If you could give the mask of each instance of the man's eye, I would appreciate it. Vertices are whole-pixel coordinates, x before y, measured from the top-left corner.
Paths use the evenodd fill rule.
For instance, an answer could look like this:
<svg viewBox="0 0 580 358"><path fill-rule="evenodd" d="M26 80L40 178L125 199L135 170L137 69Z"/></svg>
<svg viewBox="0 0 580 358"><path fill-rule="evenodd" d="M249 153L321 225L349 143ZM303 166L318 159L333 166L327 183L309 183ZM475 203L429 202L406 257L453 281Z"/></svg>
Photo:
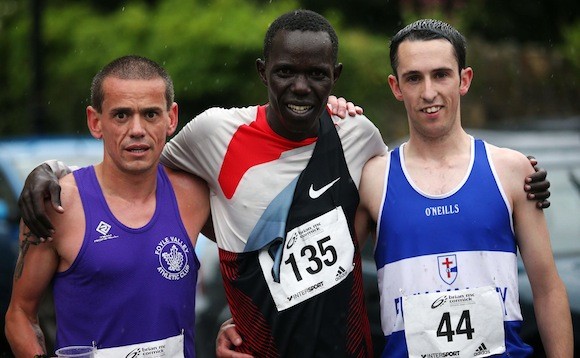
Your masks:
<svg viewBox="0 0 580 358"><path fill-rule="evenodd" d="M149 119L155 119L157 117L157 113L155 112L147 112L145 115L146 118Z"/></svg>
<svg viewBox="0 0 580 358"><path fill-rule="evenodd" d="M292 75L292 73L290 69L282 68L284 69L279 69L276 71L277 75L283 77L287 77Z"/></svg>
<svg viewBox="0 0 580 358"><path fill-rule="evenodd" d="M310 73L312 77L317 79L321 79L326 77L326 73L323 71L314 71Z"/></svg>
<svg viewBox="0 0 580 358"><path fill-rule="evenodd" d="M116 118L120 120L123 120L127 118L127 114L125 113L118 113L115 115L115 119Z"/></svg>

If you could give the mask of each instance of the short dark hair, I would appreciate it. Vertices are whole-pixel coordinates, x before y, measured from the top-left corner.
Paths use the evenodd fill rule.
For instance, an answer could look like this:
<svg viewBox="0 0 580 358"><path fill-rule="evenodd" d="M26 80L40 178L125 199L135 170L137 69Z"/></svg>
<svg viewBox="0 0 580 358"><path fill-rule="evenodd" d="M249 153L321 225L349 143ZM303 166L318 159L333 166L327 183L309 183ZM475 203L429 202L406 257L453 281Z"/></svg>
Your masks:
<svg viewBox="0 0 580 358"><path fill-rule="evenodd" d="M174 86L171 78L164 68L154 61L144 57L135 55L127 55L114 60L102 68L93 78L91 88L91 105L100 113L102 109L102 105L104 98L103 87L102 87L104 80L108 77L131 80L148 80L158 78L163 79L166 85L165 96L167 104L167 109L169 109L174 101Z"/></svg>
<svg viewBox="0 0 580 358"><path fill-rule="evenodd" d="M265 36L263 50L264 60L267 61L271 50L273 38L274 38L278 31L284 30L289 31L299 31L326 32L330 36L332 47L332 53L334 64L338 64L338 37L334 29L328 20L321 15L311 10L298 9L286 13L277 18L269 27Z"/></svg>
<svg viewBox="0 0 580 358"><path fill-rule="evenodd" d="M413 22L402 29L391 39L390 48L390 59L393 72L397 77L398 59L398 50L399 46L404 40L417 41L425 41L439 39L444 39L450 42L453 47L460 71L466 67L466 60L467 42L463 35L452 26L442 21L431 19L423 19Z"/></svg>

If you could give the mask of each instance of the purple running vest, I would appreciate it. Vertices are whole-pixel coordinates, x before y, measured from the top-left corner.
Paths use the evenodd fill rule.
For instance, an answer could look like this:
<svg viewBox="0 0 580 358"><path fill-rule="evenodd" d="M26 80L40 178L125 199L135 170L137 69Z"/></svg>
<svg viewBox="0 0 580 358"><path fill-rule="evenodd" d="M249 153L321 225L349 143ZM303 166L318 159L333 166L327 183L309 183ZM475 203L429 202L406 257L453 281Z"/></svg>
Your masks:
<svg viewBox="0 0 580 358"><path fill-rule="evenodd" d="M170 182L162 166L158 166L156 196L157 204L155 212L149 223L142 228L134 229L125 226L114 217L105 200L92 166L75 170L74 175L83 205L86 223L84 239L79 254L69 269L56 275L54 279L54 293L57 324L56 348L72 345L95 345L99 348L109 348L159 340L180 335L183 331L185 357L195 357L194 338L195 312L195 292L199 263L190 240L180 218L176 199Z"/></svg>

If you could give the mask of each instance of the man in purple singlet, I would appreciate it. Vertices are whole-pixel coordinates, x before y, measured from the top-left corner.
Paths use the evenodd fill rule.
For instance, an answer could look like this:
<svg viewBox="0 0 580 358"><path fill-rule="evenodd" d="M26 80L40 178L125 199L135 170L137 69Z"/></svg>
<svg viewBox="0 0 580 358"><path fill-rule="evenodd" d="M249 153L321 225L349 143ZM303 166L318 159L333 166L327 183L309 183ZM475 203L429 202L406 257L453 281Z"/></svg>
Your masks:
<svg viewBox="0 0 580 358"><path fill-rule="evenodd" d="M94 137L103 141L103 162L79 169L60 179L62 205L68 209L61 214L52 211L48 213L56 230L52 241L39 245L24 222L20 228L21 255L18 262L26 268L16 272L12 296L6 319L6 334L15 355L19 357L41 357L47 354L37 316L39 303L52 283L57 322L56 348L77 345L91 345L97 348L96 357L123 357L140 352L156 352L156 356L175 357L194 357L195 292L199 262L193 250L199 233L209 215L208 189L205 183L193 175L169 170L158 163L168 136L175 131L178 121L178 106L174 101L173 84L165 70L151 60L136 56L124 56L108 64L94 77L91 89L91 104L86 111L88 128Z"/></svg>

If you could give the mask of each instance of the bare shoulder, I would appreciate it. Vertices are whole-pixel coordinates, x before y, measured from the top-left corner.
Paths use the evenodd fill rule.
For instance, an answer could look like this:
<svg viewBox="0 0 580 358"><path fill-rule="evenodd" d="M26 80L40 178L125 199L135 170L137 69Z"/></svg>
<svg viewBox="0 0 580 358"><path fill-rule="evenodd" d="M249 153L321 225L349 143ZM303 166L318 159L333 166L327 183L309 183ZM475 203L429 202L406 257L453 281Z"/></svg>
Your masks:
<svg viewBox="0 0 580 358"><path fill-rule="evenodd" d="M52 217L62 218L63 220L67 220L73 217L76 211L77 207L81 206L81 201L79 192L77 184L75 179L72 173L70 173L59 179L59 183L61 188L61 203L65 210L64 214L53 214ZM49 213L53 212L53 210L48 210ZM72 210L73 207L76 210Z"/></svg>
<svg viewBox="0 0 580 358"><path fill-rule="evenodd" d="M194 245L201 230L209 216L209 190L206 182L200 178L192 174L181 171L175 170L165 167L166 172L170 180L175 193L181 219L186 229L191 240Z"/></svg>
<svg viewBox="0 0 580 358"><path fill-rule="evenodd" d="M526 194L524 188L526 177L535 172L533 167L525 155L517 151L507 148L502 148L487 144L490 156L497 175L500 182L505 191L512 206L520 202L526 202Z"/></svg>
<svg viewBox="0 0 580 358"><path fill-rule="evenodd" d="M85 214L78 187L75 178L71 172L59 180L61 188L61 204L64 209L64 213L59 213L49 208L50 204L46 202L47 208L47 213L53 223L55 228L54 241L54 246L61 259L59 262L59 271L66 269L73 261L81 247L85 231Z"/></svg>
<svg viewBox="0 0 580 358"><path fill-rule="evenodd" d="M362 180L367 182L370 180L376 180L379 175L382 178L386 168L387 164L388 156L386 155L378 155L373 157L367 161L363 169L363 176Z"/></svg>
<svg viewBox="0 0 580 358"><path fill-rule="evenodd" d="M170 180L174 190L178 198L179 199L182 194L189 194L191 197L192 192L199 195L203 195L208 196L209 192L208 187L206 182L197 176L183 171L173 169L166 167L164 167L167 174Z"/></svg>
<svg viewBox="0 0 580 358"><path fill-rule="evenodd" d="M522 153L512 149L500 147L487 143L487 147L494 165L499 172L507 171L513 174L521 173L522 175L526 176L534 172L534 170L528 158Z"/></svg>

